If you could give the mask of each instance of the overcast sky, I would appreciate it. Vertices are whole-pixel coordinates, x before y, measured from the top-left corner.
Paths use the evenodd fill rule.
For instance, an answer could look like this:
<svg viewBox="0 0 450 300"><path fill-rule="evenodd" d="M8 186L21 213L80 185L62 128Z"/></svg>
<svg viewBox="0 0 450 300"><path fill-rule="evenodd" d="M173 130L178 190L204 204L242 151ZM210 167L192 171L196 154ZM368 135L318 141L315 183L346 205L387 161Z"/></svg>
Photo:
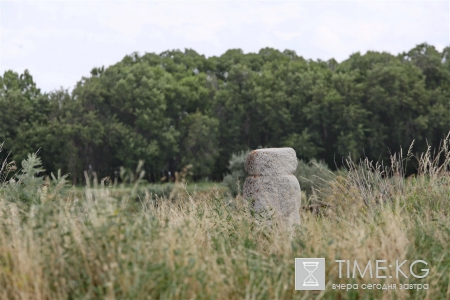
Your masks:
<svg viewBox="0 0 450 300"><path fill-rule="evenodd" d="M258 52L261 48L270 47L280 50L290 49L307 59L318 59L326 60L333 58L340 62L356 52L364 53L369 50L384 51L394 54L409 50L418 44L425 42L434 46L440 51L450 44L450 1L262 1L64 1L0 1L0 76L8 69L21 73L28 68L39 88L46 92L62 87L70 90L82 76L89 76L91 68L112 65L119 61L126 55L136 51L142 54L149 52L160 53L167 50L191 48L208 57L221 55L228 49L239 48L246 52Z"/></svg>

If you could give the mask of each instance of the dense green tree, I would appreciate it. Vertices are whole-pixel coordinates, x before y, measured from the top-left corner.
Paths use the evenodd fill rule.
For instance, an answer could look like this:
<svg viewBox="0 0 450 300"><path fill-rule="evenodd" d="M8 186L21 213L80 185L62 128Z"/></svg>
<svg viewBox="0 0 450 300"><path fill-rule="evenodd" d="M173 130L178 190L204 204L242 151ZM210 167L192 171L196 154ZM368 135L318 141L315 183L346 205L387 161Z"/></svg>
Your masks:
<svg viewBox="0 0 450 300"><path fill-rule="evenodd" d="M27 69L22 75L8 70L0 78L0 142L4 140L6 152L12 151L14 159L22 160L31 152L40 151L44 167L49 173L58 169L70 174L74 183L83 181L83 171L96 172L99 177L112 176L121 166L133 170L140 159L144 161L148 181L155 181L192 163L195 181L207 178L222 180L232 154L260 147L292 147L296 150L298 158L307 161L314 159L323 160L331 167L341 166L343 158L350 156L355 159L365 156L372 160L386 160L402 146L405 152L414 138L416 151L425 151L428 143L436 146L450 130L450 46L440 52L433 46L424 43L398 55L370 51L364 54L357 52L341 63L334 60L307 60L291 50L280 51L272 48L265 48L256 53L245 54L241 49L230 49L222 55L207 58L191 49L165 51L159 54L151 53L126 55L121 61L109 67L93 68L89 77L82 78L71 93L63 89L41 94Z"/></svg>
<svg viewBox="0 0 450 300"><path fill-rule="evenodd" d="M195 113L191 113L183 120L182 127L184 129L182 142L181 161L181 165L184 166L192 164L193 166L194 179L201 179L210 177L219 152L218 137L218 133L219 121L214 118L203 115L198 111Z"/></svg>
<svg viewBox="0 0 450 300"><path fill-rule="evenodd" d="M33 105L40 97L40 90L37 89L32 77L26 69L24 74L20 75L12 71L6 71L0 79L0 140L5 141L6 142L5 149L10 149L12 145L10 145L15 138L20 127L23 123L31 121L31 119L39 118L39 116L33 116Z"/></svg>

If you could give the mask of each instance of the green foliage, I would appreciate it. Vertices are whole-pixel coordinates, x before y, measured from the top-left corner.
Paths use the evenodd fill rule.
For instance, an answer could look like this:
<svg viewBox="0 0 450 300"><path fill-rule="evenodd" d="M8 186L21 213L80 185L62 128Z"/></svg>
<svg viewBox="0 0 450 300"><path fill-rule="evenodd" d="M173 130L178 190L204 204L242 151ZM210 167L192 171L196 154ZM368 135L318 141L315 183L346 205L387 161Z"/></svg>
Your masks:
<svg viewBox="0 0 450 300"><path fill-rule="evenodd" d="M304 160L299 160L295 175L299 181L302 192L304 192L308 195L311 195L313 189L318 190L328 185L328 182L335 178L335 175L323 161L319 161L312 159L307 164Z"/></svg>
<svg viewBox="0 0 450 300"><path fill-rule="evenodd" d="M223 183L228 187L234 197L235 195L241 194L244 183L247 175L244 166L246 158L251 151L242 151L232 155L228 165L228 169L230 173L224 176Z"/></svg>
<svg viewBox="0 0 450 300"><path fill-rule="evenodd" d="M189 164L193 164L194 179L203 179L209 177L211 173L218 154L218 127L219 123L217 119L203 115L199 112L196 112L189 115L183 120L182 125L184 133L182 146L183 154L181 165L185 166Z"/></svg>
<svg viewBox="0 0 450 300"><path fill-rule="evenodd" d="M21 164L21 169L13 174L7 181L7 176L10 171L15 171L16 169L14 162L8 163L4 161L0 170L0 197L11 202L18 202L26 205L39 204L43 204L56 198L64 197L67 191L67 180L68 174L64 175L61 175L61 170L58 170L56 176L51 172L51 181L49 177L44 178L43 173L46 170L42 168L42 162L36 153L28 154L27 159L23 160Z"/></svg>
<svg viewBox="0 0 450 300"><path fill-rule="evenodd" d="M8 184L5 184L3 189L2 194L6 195L5 197L11 201L20 201L27 204L34 203L38 203L40 199L38 191L41 187L44 182L42 177L35 176L39 173L45 171L41 166L42 164L41 159L37 155L33 153L28 155L27 159L22 161L22 168L9 180Z"/></svg>
<svg viewBox="0 0 450 300"><path fill-rule="evenodd" d="M70 173L73 184L84 182L84 170L96 171L100 177L110 176L121 167L131 170L140 159L145 161L145 179L150 182L157 182L169 173L173 174L189 164L193 165L193 179L221 181L233 153L259 147L293 147L297 152L298 158L308 162L312 159L322 160L331 168L342 167L345 158L350 157L355 161L363 157L387 163L391 153L399 147L407 147L414 138L417 151L425 151L429 144L436 147L449 131L450 64L449 47L440 52L433 46L424 43L396 56L383 52L355 53L341 63L335 61L307 60L290 50L280 51L270 48L261 49L258 53L244 54L241 49L230 49L220 56L207 58L191 49L167 51L160 53L131 54L112 66L93 68L90 76L82 78L71 93L65 90L57 90L43 95L26 69L22 75L9 70L0 77L0 138L9 147L4 150L12 153L11 160L22 161L32 150L40 148L43 166L49 173L61 169L63 173Z"/></svg>
<svg viewBox="0 0 450 300"><path fill-rule="evenodd" d="M318 154L323 150L316 146L312 140L312 136L308 133L308 129L304 129L301 133L294 133L290 134L285 138L283 139L282 144L283 146L292 148L296 151L297 157L304 159L312 159L319 156Z"/></svg>

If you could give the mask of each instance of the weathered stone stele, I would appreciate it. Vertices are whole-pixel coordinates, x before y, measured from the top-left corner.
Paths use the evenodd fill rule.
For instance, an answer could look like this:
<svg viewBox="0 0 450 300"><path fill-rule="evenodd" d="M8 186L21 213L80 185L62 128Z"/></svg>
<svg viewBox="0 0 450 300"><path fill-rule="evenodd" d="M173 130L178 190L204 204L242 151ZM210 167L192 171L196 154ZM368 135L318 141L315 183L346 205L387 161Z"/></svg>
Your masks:
<svg viewBox="0 0 450 300"><path fill-rule="evenodd" d="M301 197L301 190L297 178L293 175L298 165L295 150L291 148L266 148L252 151L246 158L245 169L248 174L243 187L243 197L252 201L253 208L257 211L271 211L275 217L290 226L300 224L300 217L299 212Z"/></svg>

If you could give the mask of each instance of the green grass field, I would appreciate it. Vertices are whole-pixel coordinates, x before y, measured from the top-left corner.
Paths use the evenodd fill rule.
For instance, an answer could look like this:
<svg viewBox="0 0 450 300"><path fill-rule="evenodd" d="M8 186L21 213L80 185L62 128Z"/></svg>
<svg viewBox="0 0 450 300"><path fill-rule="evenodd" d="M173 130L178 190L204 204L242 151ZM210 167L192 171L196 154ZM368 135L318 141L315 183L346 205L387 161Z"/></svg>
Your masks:
<svg viewBox="0 0 450 300"><path fill-rule="evenodd" d="M408 179L395 175L395 164L388 171L365 164L350 164L347 172L335 176L326 186L309 197L303 204L327 207L317 213L301 210L301 226L292 230L253 215L245 199L230 196L222 185L208 183L183 186L177 183L169 193L159 196L152 191L162 186L108 186L91 183L82 189L64 185L63 178L43 182L32 176L33 164L24 167L18 183L3 183L0 195L0 299L7 299L434 299L450 299L450 222L448 214L450 194L449 155L445 148L440 160L434 160L429 153L419 158L419 175ZM339 278L338 265L334 260L357 260L360 265L379 259L389 262L423 260L428 261L429 275L422 279L411 277L406 278ZM294 291L294 261L296 257L324 257L326 261L326 291ZM333 288L333 284L396 284L397 289L360 289L350 291ZM428 284L428 289L399 289L400 284ZM419 275L421 265L413 270Z"/></svg>

